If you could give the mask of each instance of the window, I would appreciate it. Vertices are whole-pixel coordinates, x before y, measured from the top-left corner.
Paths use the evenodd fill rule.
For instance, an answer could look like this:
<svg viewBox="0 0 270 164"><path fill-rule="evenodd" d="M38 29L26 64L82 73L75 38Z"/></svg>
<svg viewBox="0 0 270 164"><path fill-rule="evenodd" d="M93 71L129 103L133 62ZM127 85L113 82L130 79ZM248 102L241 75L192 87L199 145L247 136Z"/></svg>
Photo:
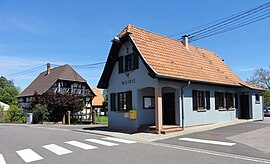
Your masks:
<svg viewBox="0 0 270 164"><path fill-rule="evenodd" d="M115 93L111 93L110 96L110 101L111 111L116 111L115 97L116 96Z"/></svg>
<svg viewBox="0 0 270 164"><path fill-rule="evenodd" d="M255 94L255 102L256 104L260 104L260 98L259 94Z"/></svg>
<svg viewBox="0 0 270 164"><path fill-rule="evenodd" d="M196 111L208 109L209 111L210 107L210 92L208 91L201 91L193 90L193 110Z"/></svg>
<svg viewBox="0 0 270 164"><path fill-rule="evenodd" d="M126 91L128 92L122 92L118 93L118 111L127 111L132 109L132 92L130 91Z"/></svg>
<svg viewBox="0 0 270 164"><path fill-rule="evenodd" d="M224 109L225 108L224 103L224 93L220 92L215 92L215 108L218 109Z"/></svg>
<svg viewBox="0 0 270 164"><path fill-rule="evenodd" d="M125 71L129 71L133 69L133 58L132 54L125 56Z"/></svg>
<svg viewBox="0 0 270 164"><path fill-rule="evenodd" d="M227 93L225 94L226 98L226 107L227 109L234 108L233 94L231 93Z"/></svg>
<svg viewBox="0 0 270 164"><path fill-rule="evenodd" d="M123 73L124 72L123 59L124 59L122 55L120 58L119 56L119 73Z"/></svg>
<svg viewBox="0 0 270 164"><path fill-rule="evenodd" d="M137 69L138 69L138 53L134 52L134 53L127 55L123 57L124 56L119 57L119 73L122 73Z"/></svg>
<svg viewBox="0 0 270 164"><path fill-rule="evenodd" d="M143 108L146 109L154 109L155 107L155 97L151 96L144 96L143 99Z"/></svg>

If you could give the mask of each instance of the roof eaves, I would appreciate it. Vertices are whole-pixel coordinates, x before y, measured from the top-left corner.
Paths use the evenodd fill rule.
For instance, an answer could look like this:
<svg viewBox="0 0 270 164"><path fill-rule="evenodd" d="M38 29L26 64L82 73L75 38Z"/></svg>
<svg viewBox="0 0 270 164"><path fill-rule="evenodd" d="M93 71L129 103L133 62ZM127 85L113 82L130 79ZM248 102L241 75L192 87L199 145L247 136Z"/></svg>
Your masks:
<svg viewBox="0 0 270 164"><path fill-rule="evenodd" d="M238 83L242 86L248 88L252 90L263 91L267 90L259 87L252 87L248 85L247 85L244 83Z"/></svg>
<svg viewBox="0 0 270 164"><path fill-rule="evenodd" d="M174 77L161 75L157 75L157 78L160 79L168 80L181 81L185 82L189 81L195 83L209 84L223 86L237 87L241 87L241 85L233 85L221 83L212 82L204 81L197 80L187 79Z"/></svg>

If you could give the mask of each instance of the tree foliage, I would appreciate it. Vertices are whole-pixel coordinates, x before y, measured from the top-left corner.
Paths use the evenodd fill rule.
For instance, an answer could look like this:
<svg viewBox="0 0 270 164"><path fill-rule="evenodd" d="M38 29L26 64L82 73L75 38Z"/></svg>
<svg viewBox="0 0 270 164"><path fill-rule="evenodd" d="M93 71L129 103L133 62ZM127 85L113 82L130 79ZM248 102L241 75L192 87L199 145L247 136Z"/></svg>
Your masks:
<svg viewBox="0 0 270 164"><path fill-rule="evenodd" d="M7 80L5 77L1 76L0 79L0 88L6 88L11 87L15 87L13 82L11 80Z"/></svg>
<svg viewBox="0 0 270 164"><path fill-rule="evenodd" d="M39 95L36 93L35 92L34 99L30 105L32 109L38 104L46 105L47 106L49 121L53 121L56 122L62 120L63 116L65 115L67 111L70 111L73 116L76 112L77 113L83 109L83 103L79 98L74 95L70 94L66 94L50 92L46 92L45 94Z"/></svg>
<svg viewBox="0 0 270 164"><path fill-rule="evenodd" d="M16 96L18 96L19 92L19 88L15 87L14 83L11 81L6 79L5 77L1 76L0 79L0 101L1 101L7 104L12 105L10 104L15 104L17 103L17 99Z"/></svg>
<svg viewBox="0 0 270 164"><path fill-rule="evenodd" d="M106 89L103 90L103 95L104 99L103 103L102 103L105 111L109 110L108 109L108 90Z"/></svg>
<svg viewBox="0 0 270 164"><path fill-rule="evenodd" d="M5 115L4 110L4 106L1 106L0 104L0 123L3 122L5 122Z"/></svg>
<svg viewBox="0 0 270 164"><path fill-rule="evenodd" d="M268 69L260 68L254 71L250 79L247 79L247 82L256 86L258 86L266 89L265 93L264 94L264 103L268 106L270 106L270 67L269 65Z"/></svg>
<svg viewBox="0 0 270 164"><path fill-rule="evenodd" d="M264 94L264 102L269 108L270 106L270 90L266 90Z"/></svg>
<svg viewBox="0 0 270 164"><path fill-rule="evenodd" d="M8 111L7 112L7 116L9 121L12 122L25 122L26 119L23 112L23 109L19 107L18 106L13 104L13 105L10 106Z"/></svg>
<svg viewBox="0 0 270 164"><path fill-rule="evenodd" d="M270 89L270 65L268 69L260 68L255 70L252 75L251 78L247 79L247 82L252 84L256 86L262 87L266 89Z"/></svg>
<svg viewBox="0 0 270 164"><path fill-rule="evenodd" d="M33 123L43 123L43 121L48 121L48 117L49 115L47 107L47 105L37 104L36 104L33 109Z"/></svg>

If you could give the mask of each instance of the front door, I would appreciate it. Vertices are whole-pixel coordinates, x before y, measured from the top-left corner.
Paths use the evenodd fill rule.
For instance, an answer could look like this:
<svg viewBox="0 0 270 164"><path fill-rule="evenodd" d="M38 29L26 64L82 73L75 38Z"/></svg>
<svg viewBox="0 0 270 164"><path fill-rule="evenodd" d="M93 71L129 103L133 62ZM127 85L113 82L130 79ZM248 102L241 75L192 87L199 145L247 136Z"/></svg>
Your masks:
<svg viewBox="0 0 270 164"><path fill-rule="evenodd" d="M250 119L251 117L249 107L249 96L247 95L240 95L240 106L241 104L240 113L240 119Z"/></svg>
<svg viewBox="0 0 270 164"><path fill-rule="evenodd" d="M163 96L163 125L175 125L175 94L173 93L164 93Z"/></svg>

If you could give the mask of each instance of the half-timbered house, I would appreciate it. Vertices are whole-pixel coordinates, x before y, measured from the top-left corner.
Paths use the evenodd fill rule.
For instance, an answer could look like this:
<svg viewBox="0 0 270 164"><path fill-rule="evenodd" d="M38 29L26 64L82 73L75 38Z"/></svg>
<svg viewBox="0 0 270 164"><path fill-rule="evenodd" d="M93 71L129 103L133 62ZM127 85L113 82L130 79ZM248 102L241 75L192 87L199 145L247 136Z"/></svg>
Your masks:
<svg viewBox="0 0 270 164"><path fill-rule="evenodd" d="M62 66L56 67L51 69L50 64L49 62L47 65L47 70L39 74L39 76L24 90L19 94L18 99L19 106L25 109L25 113L29 113L33 112L29 110L29 105L32 100L35 93L40 94L42 94L46 92L56 92L65 94L66 93L73 94L77 96L84 101L85 107L85 111L91 112L90 111L93 97L95 96L94 92L92 91L90 87L87 83L86 80L81 77L71 66L67 64Z"/></svg>

